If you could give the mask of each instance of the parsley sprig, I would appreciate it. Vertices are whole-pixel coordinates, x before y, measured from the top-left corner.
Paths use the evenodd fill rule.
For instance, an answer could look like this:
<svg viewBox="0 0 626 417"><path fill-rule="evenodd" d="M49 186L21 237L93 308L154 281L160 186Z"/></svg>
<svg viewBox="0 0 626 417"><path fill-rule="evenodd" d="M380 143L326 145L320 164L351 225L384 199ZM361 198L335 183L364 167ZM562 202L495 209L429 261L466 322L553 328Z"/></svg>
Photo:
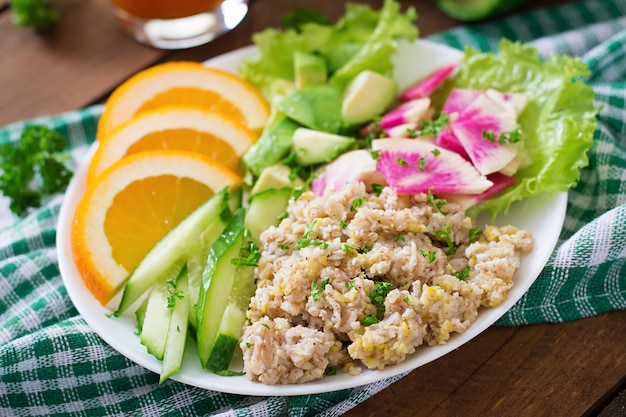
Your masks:
<svg viewBox="0 0 626 417"><path fill-rule="evenodd" d="M10 208L14 213L21 215L25 214L29 208L39 207L43 196L50 195L63 191L67 186L73 174L64 163L69 158L69 154L63 151L66 145L66 139L57 132L42 125L30 125L24 129L17 144L6 143L0 146L0 190L2 194L10 199Z"/></svg>
<svg viewBox="0 0 626 417"><path fill-rule="evenodd" d="M44 30L48 29L58 22L60 17L59 13L50 6L50 0L11 0L10 5L13 10L13 16L12 21L16 26L23 27L31 27L38 30Z"/></svg>

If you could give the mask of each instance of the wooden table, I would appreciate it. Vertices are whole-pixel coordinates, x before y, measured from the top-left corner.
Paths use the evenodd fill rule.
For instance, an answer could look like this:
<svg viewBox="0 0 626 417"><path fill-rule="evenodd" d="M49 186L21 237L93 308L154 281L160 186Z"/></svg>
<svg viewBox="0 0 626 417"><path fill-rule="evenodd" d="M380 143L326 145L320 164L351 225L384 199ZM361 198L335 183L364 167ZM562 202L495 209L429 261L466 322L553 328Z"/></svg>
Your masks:
<svg viewBox="0 0 626 417"><path fill-rule="evenodd" d="M626 415L626 399L626 310L568 323L534 325L518 327L493 327L458 350L414 372L347 413L350 417L379 416L594 416ZM277 26L284 11L299 6L319 10L335 18L343 13L343 2L332 0L252 0L250 13L238 28L208 45L182 51L162 51L140 45L125 36L117 26L107 0L53 0L62 14L62 22L49 32L41 34L13 26L7 0L0 0L0 125L41 115L48 115L102 102L117 85L138 70L160 62L176 60L204 60L250 43L250 34L269 26ZM416 6L420 15L418 23L423 36L462 24L441 14L430 0L401 1ZM531 0L523 7L529 9L567 2L563 0ZM367 1L378 8L381 1Z"/></svg>

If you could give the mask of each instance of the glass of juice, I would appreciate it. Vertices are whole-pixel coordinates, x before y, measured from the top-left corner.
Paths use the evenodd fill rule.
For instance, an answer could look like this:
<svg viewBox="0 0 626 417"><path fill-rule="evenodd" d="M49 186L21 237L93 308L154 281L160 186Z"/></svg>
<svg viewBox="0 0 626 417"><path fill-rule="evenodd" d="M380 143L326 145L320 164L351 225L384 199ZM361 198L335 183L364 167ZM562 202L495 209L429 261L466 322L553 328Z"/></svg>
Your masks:
<svg viewBox="0 0 626 417"><path fill-rule="evenodd" d="M216 37L236 27L246 15L248 10L248 0L112 0L116 16L123 29L135 39L140 42L160 49L180 49L192 47L207 43Z"/></svg>

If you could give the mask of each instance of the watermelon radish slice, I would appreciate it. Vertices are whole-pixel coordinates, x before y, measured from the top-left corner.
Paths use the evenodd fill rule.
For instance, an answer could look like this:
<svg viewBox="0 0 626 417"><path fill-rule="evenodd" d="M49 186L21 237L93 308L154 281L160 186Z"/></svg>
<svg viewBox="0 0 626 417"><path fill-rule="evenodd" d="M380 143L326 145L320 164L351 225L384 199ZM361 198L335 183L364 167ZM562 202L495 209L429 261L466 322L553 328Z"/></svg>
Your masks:
<svg viewBox="0 0 626 417"><path fill-rule="evenodd" d="M401 104L382 116L380 120L365 127L361 132L363 136L373 133L380 129L389 137L393 137L392 131L399 126L404 126L414 128L417 123L432 116L431 100L428 98L419 98ZM398 131L406 131L406 129L402 129Z"/></svg>
<svg viewBox="0 0 626 417"><path fill-rule="evenodd" d="M407 194L424 193L430 190L436 194L479 194L491 187L493 183L480 173L467 161L457 154L437 146L427 140L393 138L395 139L379 139L372 141L372 146L375 151L379 151L378 156L377 169L381 172L387 183L397 194Z"/></svg>
<svg viewBox="0 0 626 417"><path fill-rule="evenodd" d="M436 71L430 75L414 84L402 93L398 98L401 101L406 101L430 96L436 89L440 87L443 83L453 71L457 67L458 63L456 63L444 67Z"/></svg>
<svg viewBox="0 0 626 417"><path fill-rule="evenodd" d="M493 89L489 89L485 91L485 95L508 111L512 113L518 118L527 105L529 99L528 95L521 93L503 93Z"/></svg>
<svg viewBox="0 0 626 417"><path fill-rule="evenodd" d="M400 105L384 115L382 117L379 123L379 126L384 129L389 129L401 124L412 123L416 123L427 118L430 108L431 102L429 98L419 98L404 103Z"/></svg>
<svg viewBox="0 0 626 417"><path fill-rule="evenodd" d="M459 140L454 134L450 128L446 128L438 135L435 141L436 145L459 154L466 160L470 160L469 156L463 147Z"/></svg>
<svg viewBox="0 0 626 417"><path fill-rule="evenodd" d="M454 88L450 92L442 108L442 111L450 115L456 114L457 119L463 119L473 117L473 115L466 112L472 103L472 102L484 94L484 91L458 88Z"/></svg>
<svg viewBox="0 0 626 417"><path fill-rule="evenodd" d="M509 187L514 185L517 180L513 177L508 176L501 173L494 173L487 176L487 179L491 181L493 185L485 191L479 194L441 194L437 196L443 199L450 203L454 203L458 204L465 210L477 204L482 201L495 195Z"/></svg>
<svg viewBox="0 0 626 417"><path fill-rule="evenodd" d="M506 132L511 132L517 129L517 114L513 103L516 103L513 95L505 95L494 91L490 94L496 99L491 98L486 92L474 90L454 89L451 93L444 106L445 109L458 115L450 125L450 130L442 135L436 142L440 145L458 152L458 145L454 143L454 138L450 137L450 133L454 136L469 158L480 173L486 175L499 171L508 166L507 174L513 172L514 165L509 165L515 158L520 148L519 144L500 143L496 140L488 140L482 135L487 131L496 138Z"/></svg>
<svg viewBox="0 0 626 417"><path fill-rule="evenodd" d="M365 183L369 187L373 184L385 185L385 180L383 176L377 169L377 163L370 151L364 149L360 149L346 152L325 166L322 173L311 183L311 189L315 195L321 196L326 192L330 190L339 190L347 183L355 181L360 181Z"/></svg>

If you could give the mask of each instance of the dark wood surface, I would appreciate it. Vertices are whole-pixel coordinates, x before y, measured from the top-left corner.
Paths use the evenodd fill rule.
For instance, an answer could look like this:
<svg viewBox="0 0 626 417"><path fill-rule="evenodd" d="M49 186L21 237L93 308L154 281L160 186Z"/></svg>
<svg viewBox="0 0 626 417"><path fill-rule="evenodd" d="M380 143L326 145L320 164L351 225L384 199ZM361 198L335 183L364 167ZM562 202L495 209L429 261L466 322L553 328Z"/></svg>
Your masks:
<svg viewBox="0 0 626 417"><path fill-rule="evenodd" d="M626 310L572 322L511 327L492 327L461 348L417 370L348 412L348 417L386 416L626 416L626 395L620 394L626 387ZM343 13L343 2L331 0L252 0L249 14L238 28L207 45L182 51L161 51L141 45L126 37L117 26L107 0L53 0L63 19L54 29L44 34L15 27L11 21L11 12L6 0L0 0L0 125L37 116L53 114L102 102L116 86L138 70L162 61L183 60L201 61L250 43L251 33L270 26L277 26L285 11L300 6L321 11L335 18ZM401 1L416 7L420 16L418 22L421 34L426 35L463 24L441 14L430 0ZM566 3L566 0L529 0L522 8L528 9ZM381 1L366 1L378 7Z"/></svg>

